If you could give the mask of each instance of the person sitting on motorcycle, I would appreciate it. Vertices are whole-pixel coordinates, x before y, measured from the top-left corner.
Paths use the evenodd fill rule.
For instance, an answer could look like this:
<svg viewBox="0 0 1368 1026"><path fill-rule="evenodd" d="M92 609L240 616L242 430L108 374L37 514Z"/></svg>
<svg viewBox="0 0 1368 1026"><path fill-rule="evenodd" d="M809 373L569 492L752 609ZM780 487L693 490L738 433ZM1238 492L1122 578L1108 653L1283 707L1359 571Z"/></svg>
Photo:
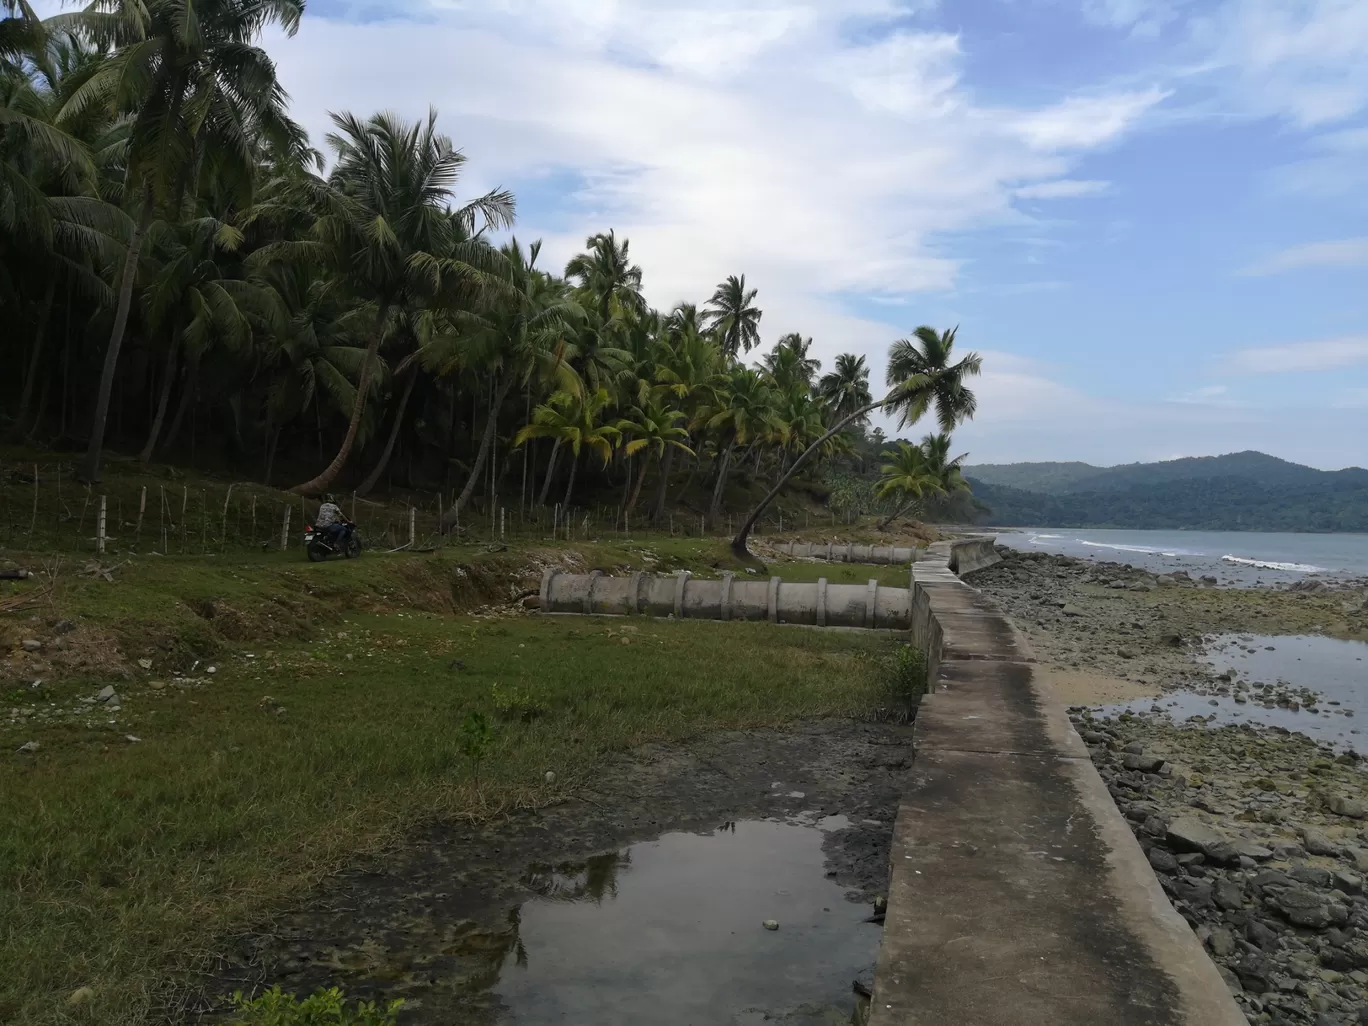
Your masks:
<svg viewBox="0 0 1368 1026"><path fill-rule="evenodd" d="M351 523L335 500L333 495L327 494L320 506L315 523L315 529L323 533L326 541L335 548L339 546L347 524Z"/></svg>

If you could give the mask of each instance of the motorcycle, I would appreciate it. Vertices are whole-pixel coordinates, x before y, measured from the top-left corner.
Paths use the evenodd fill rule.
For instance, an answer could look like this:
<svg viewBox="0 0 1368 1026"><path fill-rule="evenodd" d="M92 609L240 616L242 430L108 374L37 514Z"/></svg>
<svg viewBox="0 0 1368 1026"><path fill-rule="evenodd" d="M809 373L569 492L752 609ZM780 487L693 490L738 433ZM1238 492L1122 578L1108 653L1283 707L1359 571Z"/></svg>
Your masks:
<svg viewBox="0 0 1368 1026"><path fill-rule="evenodd" d="M342 525L343 529L335 543L329 539L327 529L317 529L311 525L306 525L304 539L306 553L310 562L322 561L339 554L349 559L360 555L362 548L361 538L356 525L348 523Z"/></svg>

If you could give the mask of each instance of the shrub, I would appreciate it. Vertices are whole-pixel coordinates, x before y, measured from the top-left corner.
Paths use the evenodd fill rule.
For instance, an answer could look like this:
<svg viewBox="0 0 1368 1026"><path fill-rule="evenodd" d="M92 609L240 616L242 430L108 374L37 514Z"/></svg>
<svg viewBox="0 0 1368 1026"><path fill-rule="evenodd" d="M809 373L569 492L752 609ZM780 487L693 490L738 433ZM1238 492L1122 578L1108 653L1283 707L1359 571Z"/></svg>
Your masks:
<svg viewBox="0 0 1368 1026"><path fill-rule="evenodd" d="M927 686L927 673L924 655L921 650L909 644L899 644L887 660L882 680L883 705L881 717L903 723L910 722L915 716L917 708Z"/></svg>
<svg viewBox="0 0 1368 1026"><path fill-rule="evenodd" d="M394 1000L383 1006L371 1001L360 1001L350 1005L339 988L321 989L301 1001L296 995L284 993L278 986L250 1000L238 991L232 1000L237 1013L228 1026L397 1026L397 1012L403 1004L402 1000Z"/></svg>

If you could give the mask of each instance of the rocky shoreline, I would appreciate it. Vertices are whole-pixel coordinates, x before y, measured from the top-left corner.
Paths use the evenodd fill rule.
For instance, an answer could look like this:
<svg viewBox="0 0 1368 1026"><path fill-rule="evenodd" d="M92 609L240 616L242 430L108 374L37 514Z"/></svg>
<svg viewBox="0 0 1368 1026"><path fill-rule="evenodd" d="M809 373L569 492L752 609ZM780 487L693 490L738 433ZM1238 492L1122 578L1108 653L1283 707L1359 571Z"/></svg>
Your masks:
<svg viewBox="0 0 1368 1026"><path fill-rule="evenodd" d="M1218 667L1222 644L1251 651L1252 634L1322 634L1351 639L1368 636L1364 591L1359 584L1233 589L1113 564L1005 550L1003 563L975 575L973 584L998 601L1030 643L1045 677L1054 683L1110 792L1175 907L1197 933L1251 1023L1273 1026L1368 1026L1368 767L1360 756L1277 726L1213 725L1201 714L1176 723L1158 703L1137 702L1143 710L1116 713L1089 707L1149 695L1189 692L1256 708L1317 710L1314 688L1248 680Z"/></svg>
<svg viewBox="0 0 1368 1026"><path fill-rule="evenodd" d="M1368 1026L1368 898L1364 894L1364 874L1368 872L1367 778L1356 755L1338 753L1299 734L1245 727L1189 727L1146 716L1094 717L1090 710L1073 710L1073 720L1120 811L1124 814L1166 893L1203 942L1252 1024L1327 1026Z"/></svg>

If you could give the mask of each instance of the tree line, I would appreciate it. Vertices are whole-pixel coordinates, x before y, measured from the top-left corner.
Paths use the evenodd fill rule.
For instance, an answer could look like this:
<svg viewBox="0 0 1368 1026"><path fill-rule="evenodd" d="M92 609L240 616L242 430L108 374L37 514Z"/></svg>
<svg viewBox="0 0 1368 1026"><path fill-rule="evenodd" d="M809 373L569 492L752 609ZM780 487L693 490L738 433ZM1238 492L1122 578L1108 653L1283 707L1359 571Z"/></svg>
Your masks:
<svg viewBox="0 0 1368 1026"><path fill-rule="evenodd" d="M383 485L440 484L457 493L447 513L454 522L469 504L517 490L528 502L570 504L588 487L617 489L622 516L657 516L689 489L700 488L715 522L737 476L774 484L736 537L739 549L763 509L803 464L887 460L884 491L912 498L962 489L946 435L976 408L966 381L981 369L978 356L955 354L955 332L921 328L890 346L886 393L873 395L864 356L841 354L825 374L800 333L761 347L761 310L744 274L727 275L706 301L654 310L643 297L643 271L614 230L595 234L562 269L543 266L540 244L515 237L515 197L504 189L464 198L459 189L466 158L438 128L436 111L414 122L392 113L335 113L321 152L296 122L259 35L272 26L293 35L303 14L303 0L96 0L84 9L39 21L24 0L0 1L0 329L6 366L0 407L10 438L86 449L80 477L98 482L106 441L146 462L159 457L220 465L313 496L344 483L361 495ZM887 450L867 419L883 407L908 426L931 412L939 429L919 445Z"/></svg>

